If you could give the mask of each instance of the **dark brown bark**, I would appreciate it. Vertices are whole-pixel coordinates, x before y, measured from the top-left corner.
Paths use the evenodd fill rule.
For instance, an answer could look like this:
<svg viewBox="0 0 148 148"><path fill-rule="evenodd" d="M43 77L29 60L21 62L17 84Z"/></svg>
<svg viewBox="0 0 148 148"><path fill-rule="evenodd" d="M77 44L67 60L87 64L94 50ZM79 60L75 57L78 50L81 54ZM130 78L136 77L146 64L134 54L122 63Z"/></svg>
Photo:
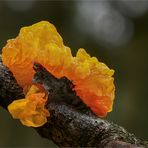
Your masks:
<svg viewBox="0 0 148 148"><path fill-rule="evenodd" d="M132 134L128 133L125 129L113 123L103 119L97 117L81 102L79 97L77 97L75 92L71 89L74 87L72 83L64 77L60 79L56 78L49 73L39 64L35 64L34 68L36 72L33 82L38 83L44 86L48 93L48 101L46 106L49 111L51 115L48 119L48 122L44 126L34 129L43 137L51 140L59 146L62 147L113 147L111 148L118 147L147 147L147 143L137 138ZM0 61L0 103L6 110L9 103L10 104L13 100L22 98L24 97L22 89L17 83L12 74L5 66L4 67Z"/></svg>
<svg viewBox="0 0 148 148"><path fill-rule="evenodd" d="M19 99L24 97L23 90L17 83L11 72L10 72L8 68L7 68L3 65L1 59L1 55L0 57L0 105L6 109L7 109L8 104L9 104L14 100Z"/></svg>

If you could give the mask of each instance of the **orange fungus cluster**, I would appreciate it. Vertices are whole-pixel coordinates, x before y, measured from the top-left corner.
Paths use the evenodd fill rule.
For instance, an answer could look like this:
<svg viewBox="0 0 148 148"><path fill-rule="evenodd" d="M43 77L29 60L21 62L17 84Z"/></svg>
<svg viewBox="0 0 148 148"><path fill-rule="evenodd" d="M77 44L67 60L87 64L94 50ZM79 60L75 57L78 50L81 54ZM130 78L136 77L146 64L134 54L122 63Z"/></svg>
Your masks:
<svg viewBox="0 0 148 148"><path fill-rule="evenodd" d="M105 64L100 62L96 57L91 57L83 48L79 49L75 57L72 56L70 48L65 46L61 37L54 26L50 23L46 21L42 21L40 22L28 27L23 27L20 31L19 35L14 39L9 40L5 47L3 47L2 54L2 60L5 65L12 71L15 77L18 82L23 88L32 85L32 80L34 73L33 66L34 62L40 63L42 65L52 74L56 77L60 78L64 76L71 80L75 86L74 89L76 93L89 108L97 115L101 117L106 116L106 114L112 110L112 106L113 104L115 87L113 82L114 80L112 76L114 72L114 70L109 69ZM14 109L14 112L11 112L15 117L15 102L9 107ZM27 97L27 101L25 102L30 102L33 94ZM44 97L41 94L36 96L35 92L35 98ZM20 116L19 118L24 122L25 122ZM21 100L20 102L20 109L21 107ZM22 116L27 116L26 114ZM18 103L16 107L17 108ZM27 103L26 106L27 109Z"/></svg>
<svg viewBox="0 0 148 148"><path fill-rule="evenodd" d="M47 121L47 117L49 116L49 112L44 108L47 98L46 93L41 90L38 86L32 85L27 94L25 99L21 99L13 101L8 107L9 112L12 114L13 118L19 118L22 123L23 124L27 126L38 127L44 125Z"/></svg>

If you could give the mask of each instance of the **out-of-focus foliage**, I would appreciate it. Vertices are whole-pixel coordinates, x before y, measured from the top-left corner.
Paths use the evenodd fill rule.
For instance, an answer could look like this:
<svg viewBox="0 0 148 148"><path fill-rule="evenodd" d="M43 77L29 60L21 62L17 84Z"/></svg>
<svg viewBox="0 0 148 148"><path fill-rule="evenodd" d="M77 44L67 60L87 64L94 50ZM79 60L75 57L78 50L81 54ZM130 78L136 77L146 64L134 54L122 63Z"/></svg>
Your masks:
<svg viewBox="0 0 148 148"><path fill-rule="evenodd" d="M0 45L1 49L6 43L6 40L17 36L18 32L22 26L27 26L42 20L47 20L54 24L63 38L64 38L64 44L72 48L73 54L75 53L79 47L85 48L92 55L97 57L111 68L115 69L116 97L113 111L109 114L108 118L118 124L125 127L129 131L144 139L147 139L148 127L148 120L147 115L148 111L147 107L148 101L147 85L148 79L148 68L147 64L148 60L147 56L148 52L148 0L142 0L137 1L129 0L130 1L122 0L118 0L110 1L112 0L86 1L82 0L76 1L40 1L36 0L22 1L12 1L7 0L3 1L0 1L0 16L1 20L0 27ZM51 146L55 146L47 141L42 139L33 129L22 126L19 122L12 119L9 114L2 110L0 111L1 117L1 121L0 130L2 134L0 136L0 146Z"/></svg>

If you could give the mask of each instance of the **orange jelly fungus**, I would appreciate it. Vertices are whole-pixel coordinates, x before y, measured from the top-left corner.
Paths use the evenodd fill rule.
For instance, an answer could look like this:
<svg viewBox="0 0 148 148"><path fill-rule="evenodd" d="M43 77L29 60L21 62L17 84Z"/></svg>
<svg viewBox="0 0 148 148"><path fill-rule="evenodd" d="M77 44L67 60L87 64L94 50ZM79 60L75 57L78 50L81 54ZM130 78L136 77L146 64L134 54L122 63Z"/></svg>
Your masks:
<svg viewBox="0 0 148 148"><path fill-rule="evenodd" d="M33 85L32 85L27 94L25 99L16 100L11 103L8 107L9 112L12 114L13 118L18 119L20 119L21 123L27 126L38 127L44 125L47 121L47 117L49 116L49 112L45 109L45 105L47 98L45 93L40 90L37 86Z"/></svg>
<svg viewBox="0 0 148 148"><path fill-rule="evenodd" d="M79 49L75 57L72 56L70 48L65 46L61 37L58 33L55 27L50 23L46 21L42 21L40 22L28 27L23 27L20 31L19 35L14 39L9 40L5 47L2 50L2 58L3 62L6 66L10 68L18 82L23 88L32 84L32 79L34 74L33 65L34 62L40 63L42 65L52 74L56 77L59 78L64 76L71 80L75 86L74 89L76 93L89 108L97 115L101 117L106 116L106 114L112 110L112 108L114 97L115 88L113 83L114 79L112 76L114 74L114 70L109 69L104 63L99 62L96 57L92 57L83 49ZM15 109L15 103L14 106Z"/></svg>

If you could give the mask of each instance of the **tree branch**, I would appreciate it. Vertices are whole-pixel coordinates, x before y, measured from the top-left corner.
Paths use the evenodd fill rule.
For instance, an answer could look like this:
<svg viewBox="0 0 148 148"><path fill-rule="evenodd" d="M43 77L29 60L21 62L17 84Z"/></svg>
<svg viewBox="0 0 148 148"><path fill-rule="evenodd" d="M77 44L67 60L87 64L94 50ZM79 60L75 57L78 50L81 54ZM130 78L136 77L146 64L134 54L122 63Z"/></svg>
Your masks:
<svg viewBox="0 0 148 148"><path fill-rule="evenodd" d="M48 92L48 101L46 107L50 111L50 116L47 123L43 126L35 129L42 137L52 140L56 144L61 147L113 147L111 148L118 147L148 147L147 143L137 138L132 134L128 133L125 129L113 123L97 117L82 103L80 99L72 89L73 85L68 79L64 77L60 79L56 78L49 73L39 64L35 64L34 68L36 73L34 77L33 82L42 84ZM17 83L11 72L3 65L0 60L0 105L6 109L9 104L14 100L24 98L23 90Z"/></svg>

